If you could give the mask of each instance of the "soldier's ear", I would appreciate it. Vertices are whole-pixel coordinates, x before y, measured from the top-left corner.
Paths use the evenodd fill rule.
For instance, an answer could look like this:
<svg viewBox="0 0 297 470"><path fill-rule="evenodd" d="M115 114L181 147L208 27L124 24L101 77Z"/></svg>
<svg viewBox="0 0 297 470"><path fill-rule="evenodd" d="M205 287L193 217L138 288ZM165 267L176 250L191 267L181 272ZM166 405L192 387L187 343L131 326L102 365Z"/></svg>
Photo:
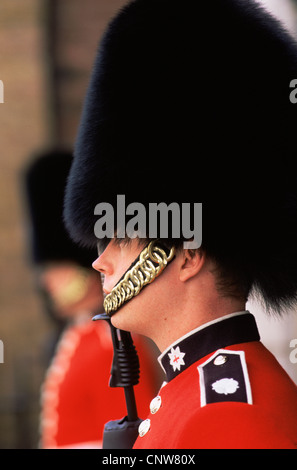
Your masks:
<svg viewBox="0 0 297 470"><path fill-rule="evenodd" d="M204 264L205 260L205 255L202 250L194 250L184 249L181 254L181 259L179 275L182 282L184 282L197 275L201 270Z"/></svg>

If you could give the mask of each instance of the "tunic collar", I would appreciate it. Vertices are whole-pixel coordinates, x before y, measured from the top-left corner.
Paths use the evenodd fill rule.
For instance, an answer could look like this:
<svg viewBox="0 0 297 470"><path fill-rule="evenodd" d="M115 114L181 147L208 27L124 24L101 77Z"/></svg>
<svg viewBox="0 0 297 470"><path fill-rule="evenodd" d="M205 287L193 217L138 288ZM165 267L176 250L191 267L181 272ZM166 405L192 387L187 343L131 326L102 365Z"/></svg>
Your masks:
<svg viewBox="0 0 297 470"><path fill-rule="evenodd" d="M197 361L218 349L224 348L232 345L260 340L258 329L253 315L247 311L243 311L230 314L209 322L191 331L172 344L159 356L158 360L167 377L167 381L171 380Z"/></svg>

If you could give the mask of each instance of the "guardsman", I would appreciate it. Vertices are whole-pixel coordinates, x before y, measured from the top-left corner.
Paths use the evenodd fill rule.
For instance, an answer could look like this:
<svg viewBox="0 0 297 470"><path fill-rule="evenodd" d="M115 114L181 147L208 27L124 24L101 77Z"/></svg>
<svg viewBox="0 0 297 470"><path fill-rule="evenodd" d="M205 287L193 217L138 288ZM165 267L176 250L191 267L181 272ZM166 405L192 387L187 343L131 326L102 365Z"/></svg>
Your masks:
<svg viewBox="0 0 297 470"><path fill-rule="evenodd" d="M95 322L91 320L93 315L103 310L103 296L100 277L91 267L96 252L77 245L70 239L65 229L62 218L64 190L72 159L72 154L66 151L55 150L37 154L26 170L26 193L32 230L31 247L32 257L38 276L37 281L52 317L63 322L64 328L46 373L41 392L40 441L40 448L98 448L102 447L103 428L107 420L125 417L126 408L123 390L118 388L110 389L109 383L113 353L110 329L106 322ZM152 349L148 342L136 336L135 341L142 369L140 381L135 390L140 416L144 416L150 401L156 392L160 374L151 364Z"/></svg>
<svg viewBox="0 0 297 470"><path fill-rule="evenodd" d="M297 448L297 388L261 342L253 315L245 309L247 300L252 294L260 297L267 310L281 314L297 302L297 223L296 146L294 140L297 108L290 101L290 83L297 75L297 50L295 42L279 22L253 1L221 0L206 2L171 0L135 0L127 5L110 24L102 40L95 62L87 94L65 198L65 221L73 239L90 246L98 245L99 255L92 266L103 274L106 311L115 327L149 336L161 351L159 362L166 374L166 382L151 403L148 418L141 423L134 448ZM186 204L202 203L202 244L194 244L194 230L184 230L183 222L192 215L183 213ZM99 210L103 202L114 208L114 220L110 220ZM109 226L105 239L98 236L94 226ZM180 224L173 223L173 207L180 207ZM149 211L158 204L161 220L154 220ZM117 205L118 195L125 195L126 209Z"/></svg>

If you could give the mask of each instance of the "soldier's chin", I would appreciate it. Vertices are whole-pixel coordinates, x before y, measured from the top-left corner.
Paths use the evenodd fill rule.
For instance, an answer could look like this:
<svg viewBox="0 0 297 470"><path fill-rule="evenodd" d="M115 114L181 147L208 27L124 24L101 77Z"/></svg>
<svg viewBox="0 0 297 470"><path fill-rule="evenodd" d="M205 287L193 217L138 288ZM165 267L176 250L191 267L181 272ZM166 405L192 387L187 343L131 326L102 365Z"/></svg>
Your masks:
<svg viewBox="0 0 297 470"><path fill-rule="evenodd" d="M130 301L129 303L128 301L127 304L122 305L117 311L112 314L111 318L111 322L114 327L123 330L129 330L126 325L130 324L128 316L129 317L132 313L133 315L133 309L131 313L131 306L129 306Z"/></svg>
<svg viewBox="0 0 297 470"><path fill-rule="evenodd" d="M128 331L132 333L140 333L139 328L140 330L139 319L139 309L137 309L137 303L136 298L131 300L120 307L111 317L111 322L114 327L124 331Z"/></svg>

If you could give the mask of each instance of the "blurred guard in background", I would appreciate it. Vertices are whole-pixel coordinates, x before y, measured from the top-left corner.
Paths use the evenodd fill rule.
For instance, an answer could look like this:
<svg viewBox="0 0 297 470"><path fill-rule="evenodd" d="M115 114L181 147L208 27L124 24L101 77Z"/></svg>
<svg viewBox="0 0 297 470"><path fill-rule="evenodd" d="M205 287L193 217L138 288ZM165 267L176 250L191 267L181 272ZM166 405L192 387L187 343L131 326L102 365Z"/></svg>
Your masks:
<svg viewBox="0 0 297 470"><path fill-rule="evenodd" d="M66 194L65 218L71 237L91 247L99 244L101 254L92 266L104 274L104 289L109 293L104 304L114 326L147 335L155 341L162 353L159 360L167 376L167 383L152 402L147 420L141 423L135 448L297 448L297 388L277 362L261 343L253 315L246 311L247 298L256 292L270 312L284 313L297 302L297 215L296 146L297 106L290 102L290 82L297 77L297 46L280 23L253 1L231 0L196 1L192 0L135 0L127 5L111 23L102 41L95 62L85 103ZM140 202L150 216L150 203L187 203L203 203L202 246L189 249L182 244L191 236L172 226L165 237L161 230L152 236L149 217L141 230L135 224L135 233L143 240L112 238L124 233L128 219L117 205L117 195L125 194L126 204ZM94 209L101 202L111 203L116 213L115 231L108 240L96 238L94 228L99 219ZM148 265L153 271L147 284ZM123 275L129 282L121 281Z"/></svg>
<svg viewBox="0 0 297 470"><path fill-rule="evenodd" d="M112 389L108 388L113 352L109 326L104 322L91 322L92 316L103 310L103 294L99 275L90 267L97 255L96 251L81 248L71 241L64 227L62 217L64 190L72 159L71 153L54 151L40 155L31 163L26 174L26 184L32 229L32 258L38 274L38 284L52 315L65 323L65 329L57 345L55 354L46 375L41 394L41 419L40 424L42 448L101 448L103 426L110 417L119 418L127 413L122 389ZM139 403L139 411L144 413L156 389L157 384L152 370L149 365L148 357L151 352L147 344L138 338L136 343L144 369L139 385L135 390Z"/></svg>

